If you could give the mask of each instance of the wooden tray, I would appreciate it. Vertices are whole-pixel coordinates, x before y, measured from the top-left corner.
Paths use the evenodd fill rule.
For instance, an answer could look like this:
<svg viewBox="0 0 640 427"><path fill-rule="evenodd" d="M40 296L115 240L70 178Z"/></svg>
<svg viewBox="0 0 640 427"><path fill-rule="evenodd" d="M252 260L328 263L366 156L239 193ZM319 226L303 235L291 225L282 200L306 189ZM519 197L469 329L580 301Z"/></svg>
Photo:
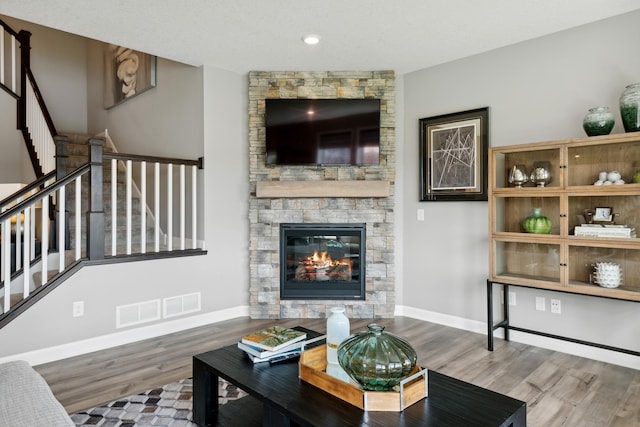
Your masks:
<svg viewBox="0 0 640 427"><path fill-rule="evenodd" d="M305 351L301 355L299 365L299 378L365 411L392 411L399 412L428 396L427 370L418 366L412 371L411 375L400 383L400 392L392 391L379 392L362 390L354 381L348 383L326 373L326 346L322 345Z"/></svg>

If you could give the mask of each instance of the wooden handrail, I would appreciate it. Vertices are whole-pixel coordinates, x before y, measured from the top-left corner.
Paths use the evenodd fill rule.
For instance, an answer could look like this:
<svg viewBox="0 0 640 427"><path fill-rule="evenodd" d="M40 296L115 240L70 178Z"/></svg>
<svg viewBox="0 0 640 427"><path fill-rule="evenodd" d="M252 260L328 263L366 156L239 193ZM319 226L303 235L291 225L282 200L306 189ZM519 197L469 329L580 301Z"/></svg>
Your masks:
<svg viewBox="0 0 640 427"><path fill-rule="evenodd" d="M112 153L104 152L104 159L108 160L113 159L124 161L128 160L137 161L144 161L150 163L173 164L183 164L187 166L196 166L200 169L203 169L204 158L202 157L196 160L165 157L151 156L131 154L121 153Z"/></svg>
<svg viewBox="0 0 640 427"><path fill-rule="evenodd" d="M47 187L41 191L31 196L0 214L0 222L1 222L17 214L23 210L28 206L58 190L58 189L74 180L79 176L89 171L90 167L88 163L67 175L62 179Z"/></svg>
<svg viewBox="0 0 640 427"><path fill-rule="evenodd" d="M4 199L0 201L0 208L5 205L18 198L21 197L32 190L38 187L43 187L47 181L55 177L55 171L53 171L36 180L12 194Z"/></svg>
<svg viewBox="0 0 640 427"><path fill-rule="evenodd" d="M1 25L4 29L6 31L12 35L17 38L19 37L19 34L14 30L7 24L2 20L0 18L0 27Z"/></svg>
<svg viewBox="0 0 640 427"><path fill-rule="evenodd" d="M26 69L27 81L32 87L40 108L44 117L50 132L52 136L58 135L57 131L54 124L50 114L47 108L34 76L30 69Z"/></svg>

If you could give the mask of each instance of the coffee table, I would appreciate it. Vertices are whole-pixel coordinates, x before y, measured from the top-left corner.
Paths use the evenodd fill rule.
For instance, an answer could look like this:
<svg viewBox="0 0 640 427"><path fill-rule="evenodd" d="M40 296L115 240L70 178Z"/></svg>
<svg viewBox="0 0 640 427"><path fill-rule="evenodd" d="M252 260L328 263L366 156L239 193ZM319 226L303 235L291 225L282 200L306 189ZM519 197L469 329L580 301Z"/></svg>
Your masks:
<svg viewBox="0 0 640 427"><path fill-rule="evenodd" d="M399 412L364 411L300 379L296 362L271 365L267 363L253 364L236 345L226 347L193 356L193 406L194 422L199 426L331 426L365 426L369 427L410 426L479 426L526 427L526 403L509 397L433 371L428 372L428 397ZM218 406L218 376L223 378L247 392L249 396Z"/></svg>

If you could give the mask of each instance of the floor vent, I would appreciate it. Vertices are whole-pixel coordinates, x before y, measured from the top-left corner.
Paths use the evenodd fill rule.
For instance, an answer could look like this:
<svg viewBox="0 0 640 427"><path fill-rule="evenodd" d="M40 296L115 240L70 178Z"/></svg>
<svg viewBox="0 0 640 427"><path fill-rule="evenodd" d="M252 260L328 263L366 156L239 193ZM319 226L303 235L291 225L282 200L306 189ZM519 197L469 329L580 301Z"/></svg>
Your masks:
<svg viewBox="0 0 640 427"><path fill-rule="evenodd" d="M131 326L158 320L161 320L160 300L153 300L149 301L116 307L116 327L119 328Z"/></svg>
<svg viewBox="0 0 640 427"><path fill-rule="evenodd" d="M163 299L163 317L168 318L186 314L196 312L201 310L201 296L200 292L171 297Z"/></svg>

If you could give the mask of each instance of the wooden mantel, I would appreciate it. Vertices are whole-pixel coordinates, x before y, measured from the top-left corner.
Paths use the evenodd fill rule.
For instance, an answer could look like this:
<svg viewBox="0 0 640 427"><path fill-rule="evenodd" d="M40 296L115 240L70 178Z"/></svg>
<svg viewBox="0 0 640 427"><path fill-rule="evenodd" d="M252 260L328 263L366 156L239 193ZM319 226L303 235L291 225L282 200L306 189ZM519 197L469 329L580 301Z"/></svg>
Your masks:
<svg viewBox="0 0 640 427"><path fill-rule="evenodd" d="M260 181L256 182L256 198L298 198L321 197L351 197L356 198L379 197L388 197L390 194L390 186L389 181L373 181L357 180L347 181L343 180L337 181Z"/></svg>

